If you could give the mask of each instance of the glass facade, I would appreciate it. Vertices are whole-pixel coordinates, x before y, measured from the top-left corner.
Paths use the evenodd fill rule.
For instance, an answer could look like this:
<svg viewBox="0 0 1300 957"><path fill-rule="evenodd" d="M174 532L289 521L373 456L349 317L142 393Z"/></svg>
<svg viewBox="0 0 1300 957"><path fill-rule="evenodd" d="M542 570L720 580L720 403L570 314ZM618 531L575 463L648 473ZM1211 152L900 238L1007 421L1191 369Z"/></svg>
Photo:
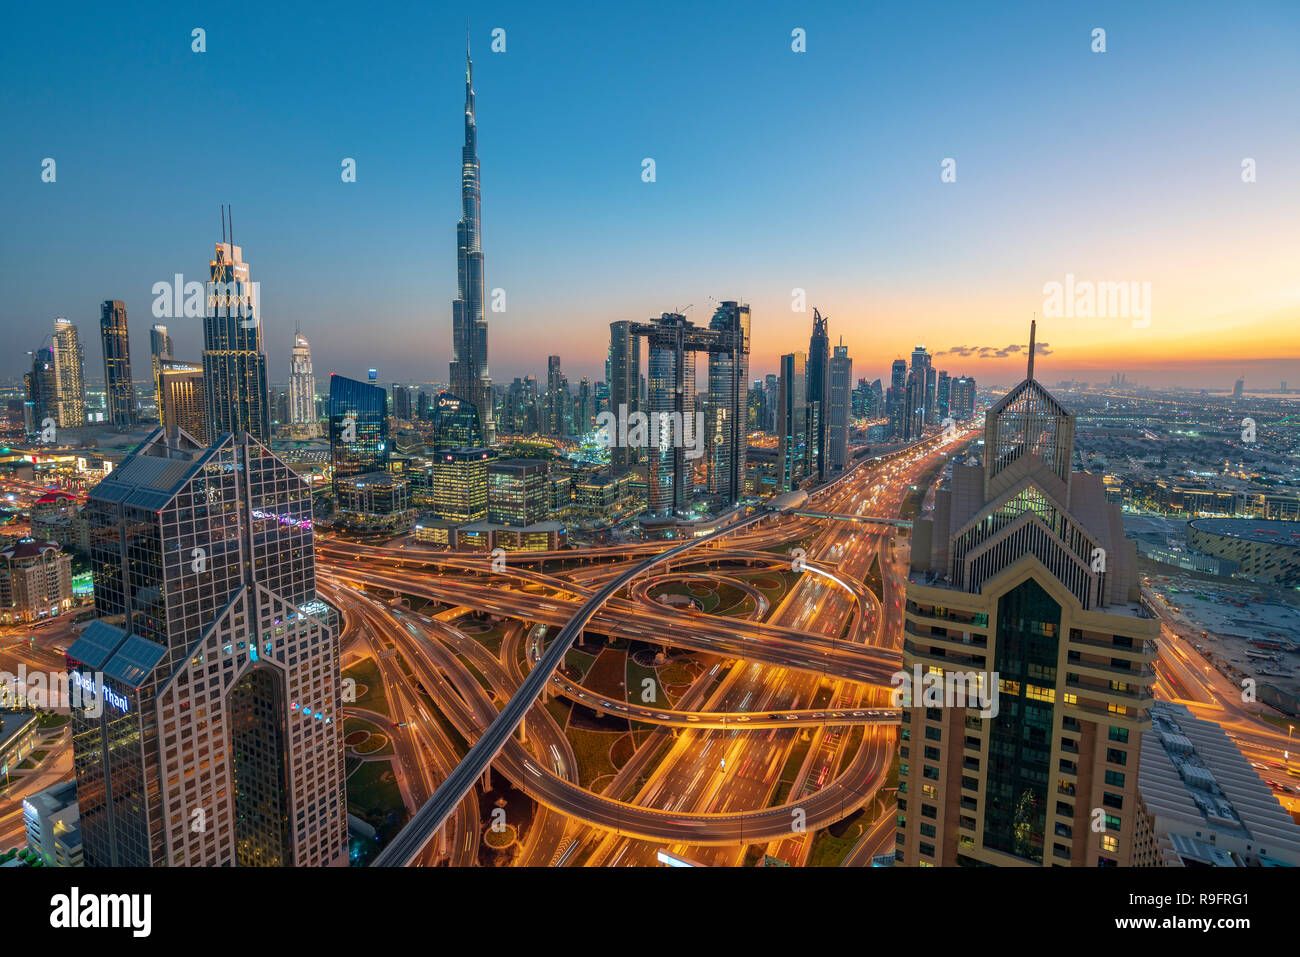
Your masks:
<svg viewBox="0 0 1300 957"><path fill-rule="evenodd" d="M999 712L990 721L988 766L985 793L984 846L1040 864L1043 860L1052 739L1061 608L1032 577L999 599L997 614L997 646L994 665L1000 681Z"/></svg>
<svg viewBox="0 0 1300 957"><path fill-rule="evenodd" d="M329 408L328 412L334 487L336 494L341 480L372 472L387 471L390 459L389 426L387 411L387 392L381 387L334 374L330 378Z"/></svg>

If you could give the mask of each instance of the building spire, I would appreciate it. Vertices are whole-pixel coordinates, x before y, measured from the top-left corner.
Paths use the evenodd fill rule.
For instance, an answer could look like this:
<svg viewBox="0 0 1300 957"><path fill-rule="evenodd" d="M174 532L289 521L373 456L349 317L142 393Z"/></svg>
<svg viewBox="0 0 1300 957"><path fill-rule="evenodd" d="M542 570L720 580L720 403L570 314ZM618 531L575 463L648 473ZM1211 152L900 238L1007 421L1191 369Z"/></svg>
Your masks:
<svg viewBox="0 0 1300 957"><path fill-rule="evenodd" d="M1036 327L1036 313L1035 318L1031 320L1031 327L1028 351L1028 357L1027 380L1033 380L1034 374L1034 361L1035 349Z"/></svg>

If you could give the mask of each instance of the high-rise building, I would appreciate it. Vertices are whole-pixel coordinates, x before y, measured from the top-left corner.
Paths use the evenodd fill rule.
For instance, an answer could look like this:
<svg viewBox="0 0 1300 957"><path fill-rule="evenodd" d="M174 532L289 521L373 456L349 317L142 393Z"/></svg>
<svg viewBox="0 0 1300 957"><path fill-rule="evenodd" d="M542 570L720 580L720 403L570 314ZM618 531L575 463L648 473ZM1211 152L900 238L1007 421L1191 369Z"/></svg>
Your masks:
<svg viewBox="0 0 1300 957"><path fill-rule="evenodd" d="M484 448L442 449L433 455L431 483L433 491L433 513L441 520L459 525L482 521L488 517L489 503L489 467L496 453Z"/></svg>
<svg viewBox="0 0 1300 957"><path fill-rule="evenodd" d="M488 331L484 308L484 260L481 243L481 207L480 178L472 68L467 41L464 141L462 152L462 216L457 228L458 268L458 296L453 302L453 358L450 365L450 392L472 404L478 413L485 444L494 445L496 433L494 399L488 365Z"/></svg>
<svg viewBox="0 0 1300 957"><path fill-rule="evenodd" d="M33 353L32 369L25 377L27 396L32 412L32 421L29 426L31 432L42 432L50 426L61 427L59 415L57 359L53 347L41 347Z"/></svg>
<svg viewBox="0 0 1300 957"><path fill-rule="evenodd" d="M937 384L937 372L932 365L928 354L925 372L924 420L926 425L931 426L938 425Z"/></svg>
<svg viewBox="0 0 1300 957"><path fill-rule="evenodd" d="M807 423L808 419L806 373L806 357L802 351L781 356L777 404L778 464L779 473L778 486L782 491L788 491L798 487L807 474Z"/></svg>
<svg viewBox="0 0 1300 957"><path fill-rule="evenodd" d="M347 863L347 835L337 614L316 595L310 487L252 436L225 434L208 448L158 430L90 493L88 504L96 611L102 616L88 626L67 652L71 680L103 702L102 714L73 709L72 736L84 859L87 866L319 866Z"/></svg>
<svg viewBox="0 0 1300 957"><path fill-rule="evenodd" d="M389 445L389 423L386 392L382 387L331 373L329 400L329 435L335 492L342 480L367 473L388 471L391 452Z"/></svg>
<svg viewBox="0 0 1300 957"><path fill-rule="evenodd" d="M154 324L150 330L151 364L153 377L155 401L158 406L159 421L162 422L161 389L161 362L174 359L173 343L165 324Z"/></svg>
<svg viewBox="0 0 1300 957"><path fill-rule="evenodd" d="M557 355L550 355L547 362L548 382L545 398L546 434L556 437L564 436L570 431L571 405L567 381L561 369L561 357Z"/></svg>
<svg viewBox="0 0 1300 957"><path fill-rule="evenodd" d="M536 459L505 459L488 464L488 502L490 523L514 527L525 527L549 520L550 514L550 490L547 462Z"/></svg>
<svg viewBox="0 0 1300 957"><path fill-rule="evenodd" d="M641 342L640 336L633 331L634 323L627 321L611 322L610 371L610 411L616 416L629 415L641 409L639 378L640 374ZM638 462L640 450L626 445L615 445L611 450L611 464L617 475Z"/></svg>
<svg viewBox="0 0 1300 957"><path fill-rule="evenodd" d="M825 478L826 464L826 448L828 424L829 356L830 349L826 318L821 316L818 310L814 308L814 318L807 363L807 411L809 474L814 475L819 481Z"/></svg>
<svg viewBox="0 0 1300 957"><path fill-rule="evenodd" d="M903 699L896 859L905 865L1128 865L1134 851L1141 739L1150 725L1158 622L1140 602L1135 548L1125 537L1118 505L1107 502L1101 475L1071 472L1075 418L1033 378L1033 328L1027 377L987 413L982 466L953 464L949 488L937 492L934 517L917 523L913 533L912 574L906 589L903 672L913 681L910 696ZM1093 829L1097 808L1105 814L1103 830Z"/></svg>
<svg viewBox="0 0 1300 957"><path fill-rule="evenodd" d="M833 354L829 364L827 451L827 461L830 469L843 470L848 465L848 445L852 407L851 389L852 385L852 360L848 355L847 347L841 344L834 347Z"/></svg>
<svg viewBox="0 0 1300 957"><path fill-rule="evenodd" d="M86 424L84 369L84 355L77 328L67 317L57 317L54 321L52 345L55 373L55 400L54 417L61 428L80 427Z"/></svg>
<svg viewBox="0 0 1300 957"><path fill-rule="evenodd" d="M708 356L708 397L705 409L705 442L708 458L708 487L711 494L721 496L727 504L736 504L744 490L744 477L748 446L748 387L751 319L749 306L735 301L720 302L708 327L718 333L722 348L710 349Z"/></svg>
<svg viewBox="0 0 1300 957"><path fill-rule="evenodd" d="M972 418L974 414L976 391L976 384L974 379L966 376L959 376L951 381L949 405L952 417L959 422Z"/></svg>
<svg viewBox="0 0 1300 957"><path fill-rule="evenodd" d="M597 412L597 398L596 389L585 375L580 381L574 407L575 411L572 431L579 435L585 435L592 430Z"/></svg>
<svg viewBox="0 0 1300 957"><path fill-rule="evenodd" d="M942 423L951 416L950 399L950 389L951 381L947 371L941 370L938 374L936 393L937 415L938 425Z"/></svg>
<svg viewBox="0 0 1300 957"><path fill-rule="evenodd" d="M25 538L5 544L0 550L0 624L12 624L42 621L70 610L72 605L71 557L61 551L58 543Z"/></svg>
<svg viewBox="0 0 1300 957"><path fill-rule="evenodd" d="M203 361L209 427L208 432L214 441L224 433L247 434L264 444L269 443L271 434L268 379L262 341L260 302L256 284L252 282L249 265L242 260L242 247L233 244L233 221L230 230L231 240L227 242L223 220L223 236L209 265L210 277L205 304Z"/></svg>
<svg viewBox="0 0 1300 957"><path fill-rule="evenodd" d="M291 363L289 385L289 421L291 425L301 428L309 434L314 434L318 424L315 402L316 387L308 338L295 330L294 344L291 353Z"/></svg>
<svg viewBox="0 0 1300 957"><path fill-rule="evenodd" d="M686 440L687 424L699 430L700 422L688 422L687 416L695 420L695 352L686 348L685 340L692 327L683 314L664 313L648 327L648 357L647 410L651 437L648 474L648 512L655 517L686 516L694 499L694 484Z"/></svg>
<svg viewBox="0 0 1300 957"><path fill-rule="evenodd" d="M167 359L159 362L159 407L161 423L169 437L178 429L182 429L200 443L207 443L207 410L204 389L203 369L201 365Z"/></svg>
<svg viewBox="0 0 1300 957"><path fill-rule="evenodd" d="M473 405L447 392L437 394L433 404L432 417L433 446L437 449L476 448L484 446L481 428L481 420Z"/></svg>
<svg viewBox="0 0 1300 957"><path fill-rule="evenodd" d="M133 428L137 422L134 388L131 376L130 356L126 309L123 301L110 301L102 302L100 324L104 360L107 421L114 426L125 429Z"/></svg>

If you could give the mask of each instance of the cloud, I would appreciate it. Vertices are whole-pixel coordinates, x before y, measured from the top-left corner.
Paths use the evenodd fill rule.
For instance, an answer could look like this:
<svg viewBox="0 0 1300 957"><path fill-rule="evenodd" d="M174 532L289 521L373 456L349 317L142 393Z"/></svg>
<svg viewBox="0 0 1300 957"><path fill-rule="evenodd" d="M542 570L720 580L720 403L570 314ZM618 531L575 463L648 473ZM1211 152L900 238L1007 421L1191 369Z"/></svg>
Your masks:
<svg viewBox="0 0 1300 957"><path fill-rule="evenodd" d="M1011 344L1004 347L980 346L972 346L962 345L933 353L934 357L951 356L966 358L1005 358L1027 352L1027 347L1019 344ZM1035 351L1037 355L1051 355L1052 351L1047 342L1037 342Z"/></svg>

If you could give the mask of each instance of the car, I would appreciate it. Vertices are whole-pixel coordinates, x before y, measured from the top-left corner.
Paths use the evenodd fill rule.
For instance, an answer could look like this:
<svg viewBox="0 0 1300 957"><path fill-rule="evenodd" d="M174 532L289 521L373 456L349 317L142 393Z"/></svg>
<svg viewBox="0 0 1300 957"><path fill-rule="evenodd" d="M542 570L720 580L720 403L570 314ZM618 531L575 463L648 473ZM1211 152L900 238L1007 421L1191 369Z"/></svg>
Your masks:
<svg viewBox="0 0 1300 957"><path fill-rule="evenodd" d="M688 715L686 720L692 722L697 722L701 719L696 715Z"/></svg>
<svg viewBox="0 0 1300 957"><path fill-rule="evenodd" d="M785 720L797 720L798 716L794 714L786 714L784 716Z"/></svg>

